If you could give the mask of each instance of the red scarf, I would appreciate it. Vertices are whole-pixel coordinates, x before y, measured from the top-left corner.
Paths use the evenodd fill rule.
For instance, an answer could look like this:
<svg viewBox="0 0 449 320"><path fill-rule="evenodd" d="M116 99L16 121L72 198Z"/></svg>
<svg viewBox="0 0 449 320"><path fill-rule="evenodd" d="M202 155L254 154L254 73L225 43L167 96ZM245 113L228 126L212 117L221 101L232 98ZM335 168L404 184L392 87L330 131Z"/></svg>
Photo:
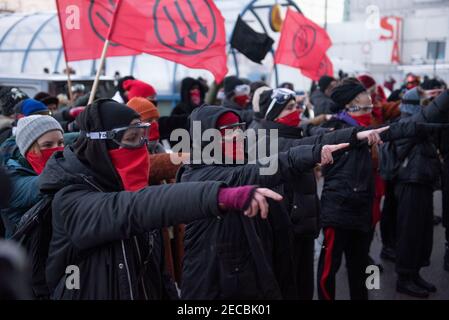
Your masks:
<svg viewBox="0 0 449 320"><path fill-rule="evenodd" d="M40 154L37 154L33 151L31 151L26 154L26 158L28 162L37 174L40 175L42 172L47 162L54 152L58 151L62 151L65 147L54 147L56 148L45 149L40 151Z"/></svg>
<svg viewBox="0 0 449 320"><path fill-rule="evenodd" d="M152 122L149 131L149 138L148 136L149 141L158 141L160 137L159 126L158 122Z"/></svg>
<svg viewBox="0 0 449 320"><path fill-rule="evenodd" d="M135 149L122 148L108 151L113 164L120 176L125 190L128 191L137 191L142 189L147 186L149 182L150 166L150 158L146 145L142 146L142 147Z"/></svg>
<svg viewBox="0 0 449 320"><path fill-rule="evenodd" d="M372 117L371 113L366 113L368 114L365 114L357 116L351 115L352 118L357 122L359 126L367 127L371 126L372 122Z"/></svg>
<svg viewBox="0 0 449 320"><path fill-rule="evenodd" d="M190 91L190 97L192 104L196 106L200 105L201 101L201 91L198 89L193 89L191 90Z"/></svg>
<svg viewBox="0 0 449 320"><path fill-rule="evenodd" d="M234 99L235 103L241 107L244 108L246 108L250 100L249 96L247 95L244 95L240 96L236 96Z"/></svg>
<svg viewBox="0 0 449 320"><path fill-rule="evenodd" d="M244 142L242 141L236 141L235 139L232 141L223 141L222 144L222 151L226 158L231 159L235 161L243 160L245 159L244 150Z"/></svg>
<svg viewBox="0 0 449 320"><path fill-rule="evenodd" d="M274 121L276 122L287 126L294 127L298 127L300 123L300 116L301 112L298 110L295 111L283 117L276 120Z"/></svg>

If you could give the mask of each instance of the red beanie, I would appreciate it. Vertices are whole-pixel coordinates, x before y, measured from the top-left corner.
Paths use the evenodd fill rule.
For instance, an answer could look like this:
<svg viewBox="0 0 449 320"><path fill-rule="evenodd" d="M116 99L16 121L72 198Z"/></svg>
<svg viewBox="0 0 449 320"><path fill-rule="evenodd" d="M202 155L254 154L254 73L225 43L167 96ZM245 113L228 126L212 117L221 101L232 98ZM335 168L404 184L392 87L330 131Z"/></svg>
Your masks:
<svg viewBox="0 0 449 320"><path fill-rule="evenodd" d="M229 125L238 123L240 122L240 118L233 112L228 112L221 114L216 123L216 127L218 128Z"/></svg>
<svg viewBox="0 0 449 320"><path fill-rule="evenodd" d="M156 95L156 92L154 88L150 85L141 81L137 80L127 80L123 83L123 87L127 92L128 90L128 100L130 100L135 97L139 97L146 98Z"/></svg>
<svg viewBox="0 0 449 320"><path fill-rule="evenodd" d="M370 76L368 75L362 75L358 77L358 80L362 83L365 88L365 89L369 89L375 85L376 85L376 81Z"/></svg>

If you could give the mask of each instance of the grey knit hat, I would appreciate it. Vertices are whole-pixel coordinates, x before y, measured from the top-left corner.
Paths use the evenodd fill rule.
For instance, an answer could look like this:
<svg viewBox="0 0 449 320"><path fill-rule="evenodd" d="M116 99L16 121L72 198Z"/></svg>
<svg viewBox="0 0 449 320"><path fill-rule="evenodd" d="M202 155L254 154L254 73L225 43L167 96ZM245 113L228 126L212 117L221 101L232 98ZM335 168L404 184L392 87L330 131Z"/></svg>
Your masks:
<svg viewBox="0 0 449 320"><path fill-rule="evenodd" d="M57 130L61 131L63 134L63 130L59 122L50 116L44 115L32 115L20 119L18 122L16 132L16 142L18 146L20 153L24 156L28 150L39 137L50 131Z"/></svg>

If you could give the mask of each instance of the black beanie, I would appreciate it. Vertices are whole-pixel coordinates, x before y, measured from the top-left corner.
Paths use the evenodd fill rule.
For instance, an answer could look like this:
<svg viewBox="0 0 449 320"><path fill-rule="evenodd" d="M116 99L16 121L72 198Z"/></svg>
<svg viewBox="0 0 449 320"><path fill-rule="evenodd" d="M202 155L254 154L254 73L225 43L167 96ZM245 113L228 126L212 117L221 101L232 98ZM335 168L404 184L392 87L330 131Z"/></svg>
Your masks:
<svg viewBox="0 0 449 320"><path fill-rule="evenodd" d="M321 91L324 93L329 86L333 81L336 81L336 79L332 77L328 76L322 76L319 80L318 84Z"/></svg>
<svg viewBox="0 0 449 320"><path fill-rule="evenodd" d="M269 90L264 92L260 95L259 105L260 109L258 116L259 117L270 121L274 121L279 115L290 101L294 99L293 98L284 102L285 103L279 103L275 102L273 106L268 115L267 116L267 112L269 108L273 101L271 97L273 93L273 90Z"/></svg>
<svg viewBox="0 0 449 320"><path fill-rule="evenodd" d="M140 119L140 115L135 111L129 107L123 104L110 100L106 100L98 105L98 110L102 125L101 131L109 131L116 128L126 127L130 125L131 121L135 119ZM107 146L109 150L118 148L118 145L112 141L108 140L107 142Z"/></svg>
<svg viewBox="0 0 449 320"><path fill-rule="evenodd" d="M234 94L234 90L237 86L245 84L242 80L235 76L229 76L224 79L224 92L226 96L226 97L230 98Z"/></svg>
<svg viewBox="0 0 449 320"><path fill-rule="evenodd" d="M125 105L111 100L107 100L102 103L98 106L99 113L103 128L100 129L106 131L111 130L115 128L125 127L129 126L130 122L135 119L139 119L140 115L135 111L129 107Z"/></svg>
<svg viewBox="0 0 449 320"><path fill-rule="evenodd" d="M331 95L331 99L336 103L337 109L331 110L333 112L338 112L344 109L346 105L356 98L359 94L366 91L366 90L362 84L354 81L346 82L334 88Z"/></svg>

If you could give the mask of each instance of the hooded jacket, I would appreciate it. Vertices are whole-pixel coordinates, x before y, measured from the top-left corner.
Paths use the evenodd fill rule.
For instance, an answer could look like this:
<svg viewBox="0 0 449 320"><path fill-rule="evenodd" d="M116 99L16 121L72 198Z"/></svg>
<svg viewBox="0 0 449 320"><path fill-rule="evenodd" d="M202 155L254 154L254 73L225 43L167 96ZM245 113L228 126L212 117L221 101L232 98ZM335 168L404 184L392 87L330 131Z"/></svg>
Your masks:
<svg viewBox="0 0 449 320"><path fill-rule="evenodd" d="M418 183L430 186L435 186L440 176L440 162L439 157L435 143L434 134L426 129L426 132L418 132L414 137L395 141L398 155L406 154L405 159L399 168L397 180L398 183ZM421 107L418 112L412 115L411 114L403 113L396 126L409 126L414 124L433 123L443 123L448 121L449 117L449 91L446 90L429 105L425 107ZM439 130L433 133L447 134L447 129L443 131ZM439 150L445 155L445 149Z"/></svg>
<svg viewBox="0 0 449 320"><path fill-rule="evenodd" d="M288 215L281 204L270 202L270 214L267 220L256 218L250 219L241 215L227 215L221 218L209 219L190 223L186 226L185 241L185 253L183 270L182 299L289 299L297 297L293 276L290 252L290 229ZM261 164L231 165L184 165L178 173L178 180L183 182L192 181L223 181L231 186L240 186L250 184L273 189L311 169L320 159L321 145L310 145L295 148L272 157L278 159L278 171L273 175L260 175ZM217 118L230 110L222 107L204 106L195 110L191 116L191 121L201 121L201 131L216 127Z"/></svg>
<svg viewBox="0 0 449 320"><path fill-rule="evenodd" d="M172 111L171 115L190 115L193 110L199 106L192 105L190 94L190 92L194 86L197 86L200 91L201 105L204 101L206 93L204 87L199 80L194 79L190 77L182 79L181 88L181 100Z"/></svg>
<svg viewBox="0 0 449 320"><path fill-rule="evenodd" d="M148 187L136 192L125 192L107 152L106 142L88 140L80 136L75 145L55 154L48 162L46 168L40 177L40 189L42 193L53 195L52 209L53 215L52 219L53 233L50 245L46 272L48 284L54 299L160 299L166 297L167 290L164 286L163 271L163 253L159 228L198 219L216 216L220 214L217 203L217 194L221 183L184 184ZM101 100L88 107L78 118L81 129L90 132L101 130L102 125L98 110ZM71 265L78 266L80 273L80 290L70 290L66 289L66 268Z"/></svg>

